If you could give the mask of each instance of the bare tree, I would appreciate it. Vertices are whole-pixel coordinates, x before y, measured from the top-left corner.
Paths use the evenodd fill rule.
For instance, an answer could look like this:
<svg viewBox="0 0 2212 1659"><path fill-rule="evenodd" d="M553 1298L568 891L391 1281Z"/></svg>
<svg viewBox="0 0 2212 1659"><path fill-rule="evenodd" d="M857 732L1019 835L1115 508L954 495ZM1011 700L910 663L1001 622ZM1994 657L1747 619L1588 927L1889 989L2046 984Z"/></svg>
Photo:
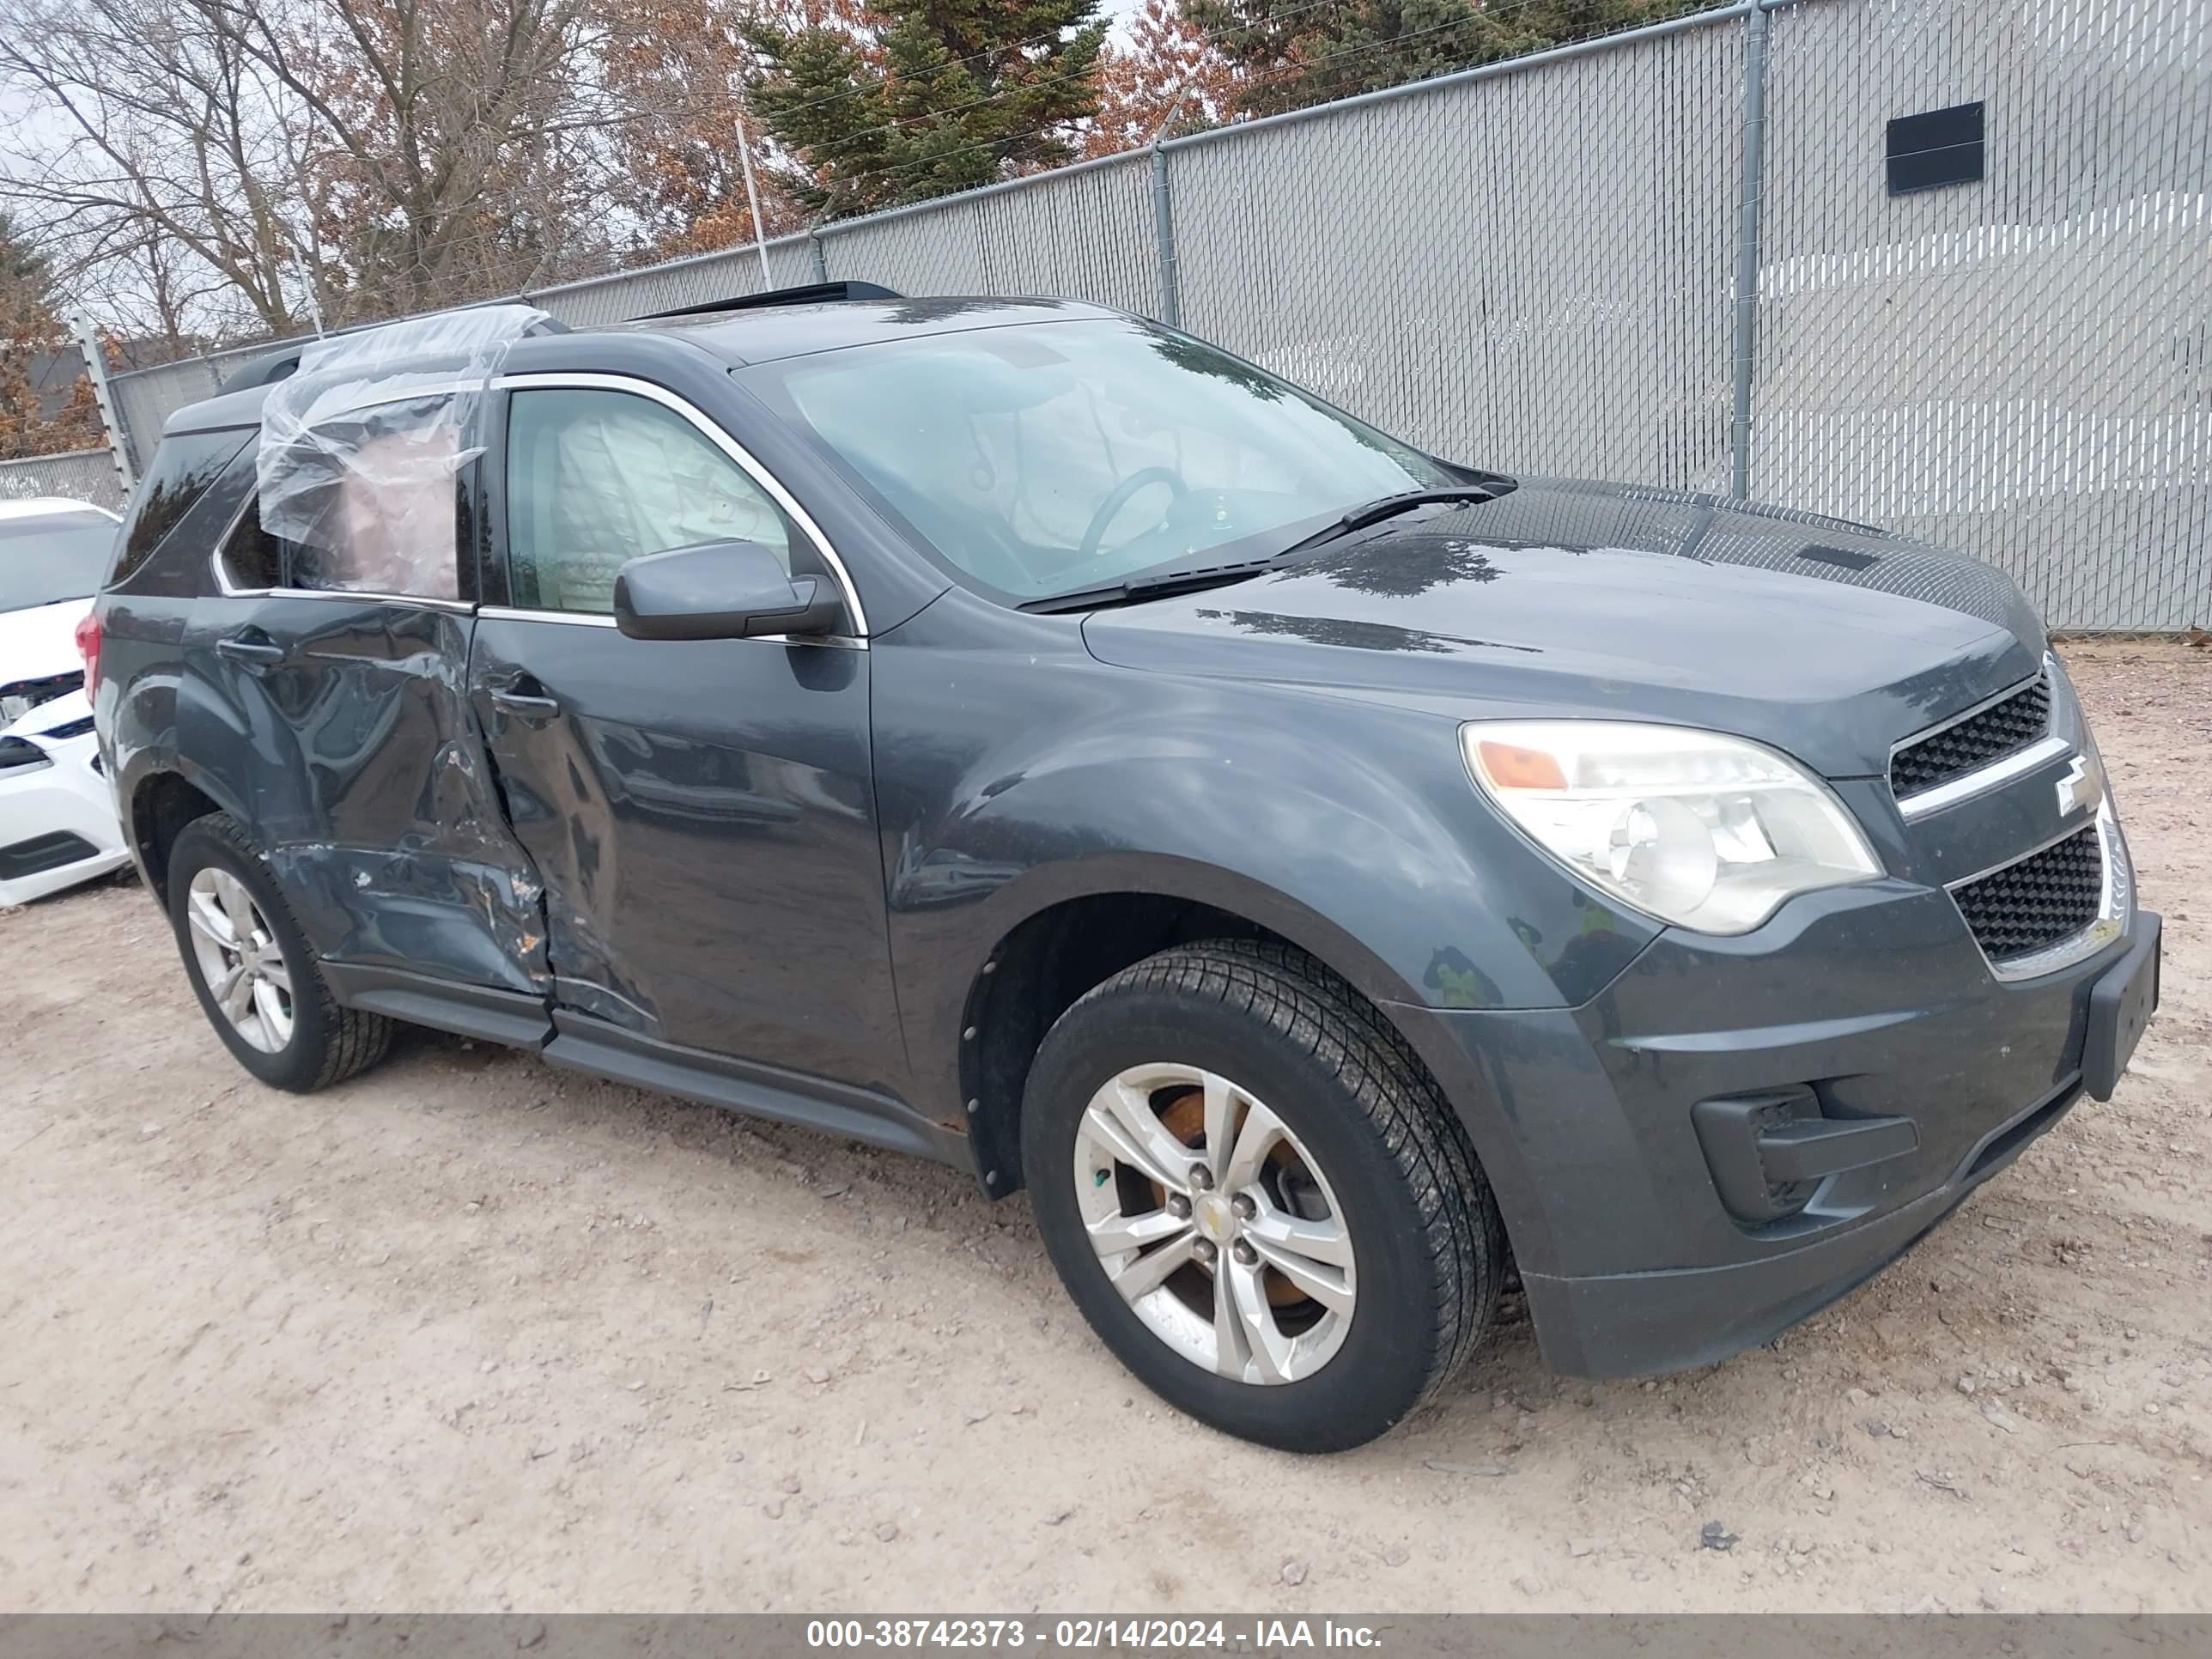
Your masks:
<svg viewBox="0 0 2212 1659"><path fill-rule="evenodd" d="M0 199L63 252L57 270L76 292L101 294L111 313L181 343L187 334L297 331L316 319L334 325L518 289L592 260L617 239L606 211L610 122L621 114L604 85L605 30L590 0L0 0L0 82L30 113L0 139Z"/></svg>
<svg viewBox="0 0 2212 1659"><path fill-rule="evenodd" d="M371 292L382 309L417 309L492 289L521 288L603 244L607 228L592 208L602 185L604 129L621 114L597 73L605 33L591 0L185 0L206 12L228 42L295 100L321 142L312 155L315 226L327 268L319 275L330 309L357 310L351 296Z"/></svg>
<svg viewBox="0 0 2212 1659"><path fill-rule="evenodd" d="M191 0L0 0L0 74L31 112L0 144L0 196L70 252L62 270L142 255L159 238L204 267L265 327L287 331L296 323L285 279L292 261L285 220L297 216L301 125L268 74L234 36Z"/></svg>

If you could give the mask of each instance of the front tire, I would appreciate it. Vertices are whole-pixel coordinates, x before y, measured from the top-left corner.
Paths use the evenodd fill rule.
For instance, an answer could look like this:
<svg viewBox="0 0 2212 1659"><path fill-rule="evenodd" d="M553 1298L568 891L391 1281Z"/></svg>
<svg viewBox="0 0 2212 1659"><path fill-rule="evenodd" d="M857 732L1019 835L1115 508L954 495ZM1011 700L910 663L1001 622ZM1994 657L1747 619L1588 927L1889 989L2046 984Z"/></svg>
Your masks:
<svg viewBox="0 0 2212 1659"><path fill-rule="evenodd" d="M1370 1005L1311 957L1278 944L1222 939L1168 951L1136 964L1078 1000L1045 1036L1027 1083L1023 1120L1024 1174L1048 1251L1073 1298L1100 1337L1146 1384L1177 1408L1238 1437L1291 1451L1344 1450L1382 1435L1439 1387L1481 1338L1494 1309L1506 1257L1502 1224L1462 1127L1407 1045Z"/></svg>
<svg viewBox="0 0 2212 1659"><path fill-rule="evenodd" d="M338 1006L275 878L234 818L219 812L193 821L179 834L167 862L169 910L188 978L213 1029L243 1067L265 1084L295 1092L313 1092L353 1075L382 1058L389 1045L392 1024L384 1017Z"/></svg>

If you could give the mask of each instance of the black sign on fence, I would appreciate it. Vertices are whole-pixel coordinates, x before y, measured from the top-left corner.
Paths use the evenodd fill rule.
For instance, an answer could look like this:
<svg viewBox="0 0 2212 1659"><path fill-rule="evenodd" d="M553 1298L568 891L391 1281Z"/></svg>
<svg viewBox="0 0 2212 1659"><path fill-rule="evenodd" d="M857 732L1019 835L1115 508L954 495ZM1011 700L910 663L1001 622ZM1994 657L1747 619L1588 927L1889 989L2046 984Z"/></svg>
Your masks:
<svg viewBox="0 0 2212 1659"><path fill-rule="evenodd" d="M1952 185L1982 181L1985 175L1984 103L1978 101L1889 120L1887 131L1887 193L1893 196Z"/></svg>

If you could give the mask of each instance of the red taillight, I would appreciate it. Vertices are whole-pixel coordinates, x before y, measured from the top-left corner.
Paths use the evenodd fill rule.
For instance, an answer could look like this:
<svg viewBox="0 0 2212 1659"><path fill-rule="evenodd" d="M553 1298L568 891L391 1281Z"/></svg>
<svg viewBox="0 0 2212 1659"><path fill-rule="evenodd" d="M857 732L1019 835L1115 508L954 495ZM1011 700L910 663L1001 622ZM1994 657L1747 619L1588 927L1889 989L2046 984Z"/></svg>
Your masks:
<svg viewBox="0 0 2212 1659"><path fill-rule="evenodd" d="M88 700L97 690L101 638L100 623L95 613L88 612L77 623L75 631L75 642L85 665L84 689Z"/></svg>

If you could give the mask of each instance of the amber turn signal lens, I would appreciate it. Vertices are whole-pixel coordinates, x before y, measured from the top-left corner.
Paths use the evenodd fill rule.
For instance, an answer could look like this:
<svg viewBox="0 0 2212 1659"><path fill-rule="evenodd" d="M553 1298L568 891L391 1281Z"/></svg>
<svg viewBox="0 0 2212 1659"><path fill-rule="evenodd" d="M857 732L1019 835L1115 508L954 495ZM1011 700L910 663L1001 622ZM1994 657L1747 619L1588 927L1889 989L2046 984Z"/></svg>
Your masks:
<svg viewBox="0 0 2212 1659"><path fill-rule="evenodd" d="M1568 784L1558 760L1548 752L1485 738L1477 744L1483 771L1492 787L1502 789L1565 790Z"/></svg>

